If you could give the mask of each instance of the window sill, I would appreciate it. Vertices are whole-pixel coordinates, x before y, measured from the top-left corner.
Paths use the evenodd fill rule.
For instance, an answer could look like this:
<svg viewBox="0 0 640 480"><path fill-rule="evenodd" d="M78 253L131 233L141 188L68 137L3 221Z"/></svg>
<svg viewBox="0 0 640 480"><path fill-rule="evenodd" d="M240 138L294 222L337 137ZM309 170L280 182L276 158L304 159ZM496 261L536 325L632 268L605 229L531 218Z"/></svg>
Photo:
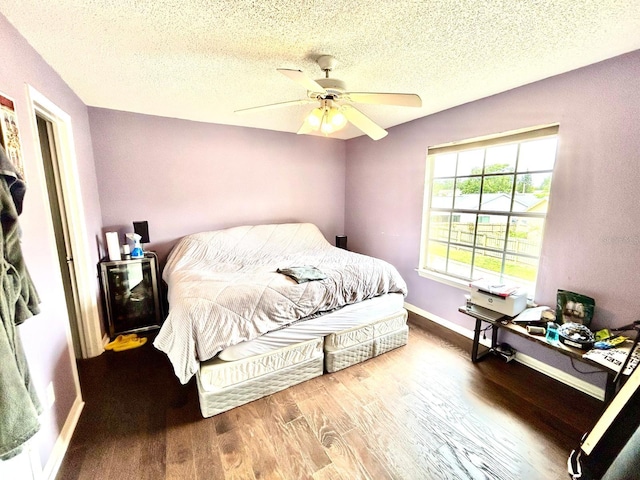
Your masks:
<svg viewBox="0 0 640 480"><path fill-rule="evenodd" d="M431 271L417 268L419 269L414 269L421 277L436 281L440 283L448 285L468 292L471 290L468 282L451 277Z"/></svg>

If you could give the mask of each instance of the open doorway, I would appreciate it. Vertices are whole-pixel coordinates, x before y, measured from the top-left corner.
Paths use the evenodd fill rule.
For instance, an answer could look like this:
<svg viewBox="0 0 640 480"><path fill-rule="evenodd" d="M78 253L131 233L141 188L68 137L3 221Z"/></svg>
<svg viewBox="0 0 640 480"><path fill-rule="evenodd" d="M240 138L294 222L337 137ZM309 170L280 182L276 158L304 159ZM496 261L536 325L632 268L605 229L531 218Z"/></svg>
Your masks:
<svg viewBox="0 0 640 480"><path fill-rule="evenodd" d="M74 260L70 245L70 237L62 191L53 124L52 122L36 112L36 120L48 195L53 224L57 252L63 283L72 339L77 358L82 351L79 337L78 320L81 316L79 309Z"/></svg>
<svg viewBox="0 0 640 480"><path fill-rule="evenodd" d="M42 161L42 173L45 178L55 240L69 317L70 335L74 353L77 358L90 358L103 353L103 337L97 305L96 284L96 268L90 254L78 175L70 116L60 109L32 87L28 87L33 113L34 130L38 133L39 149Z"/></svg>

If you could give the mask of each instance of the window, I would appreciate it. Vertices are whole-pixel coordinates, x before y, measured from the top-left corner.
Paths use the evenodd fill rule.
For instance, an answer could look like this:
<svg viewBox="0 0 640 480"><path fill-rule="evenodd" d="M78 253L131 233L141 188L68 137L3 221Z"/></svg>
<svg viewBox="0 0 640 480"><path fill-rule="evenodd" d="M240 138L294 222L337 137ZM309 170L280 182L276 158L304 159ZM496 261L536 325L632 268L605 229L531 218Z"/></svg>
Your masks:
<svg viewBox="0 0 640 480"><path fill-rule="evenodd" d="M482 278L494 283L504 283L520 285L526 288L530 295L534 294L553 170L556 156L558 125L553 125L526 131L429 148L427 155L427 179L425 185L425 203L421 249L420 271L421 275L462 283Z"/></svg>

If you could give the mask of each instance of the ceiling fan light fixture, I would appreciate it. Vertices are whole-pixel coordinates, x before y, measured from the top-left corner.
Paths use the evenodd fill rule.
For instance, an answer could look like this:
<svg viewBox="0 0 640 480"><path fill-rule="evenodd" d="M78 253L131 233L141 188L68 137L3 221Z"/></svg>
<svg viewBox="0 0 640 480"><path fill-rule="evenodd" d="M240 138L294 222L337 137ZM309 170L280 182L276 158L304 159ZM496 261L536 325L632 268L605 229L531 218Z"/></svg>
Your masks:
<svg viewBox="0 0 640 480"><path fill-rule="evenodd" d="M342 113L338 107L330 103L330 100L322 100L322 106L314 109L308 115L305 120L306 123L312 130L319 131L326 136L344 127L347 122L346 116Z"/></svg>
<svg viewBox="0 0 640 480"><path fill-rule="evenodd" d="M306 119L307 124L314 129L318 129L321 126L324 114L324 110L318 107L312 110Z"/></svg>
<svg viewBox="0 0 640 480"><path fill-rule="evenodd" d="M328 119L332 126L337 130L342 128L347 124L347 119L343 113L336 107L332 107L328 115Z"/></svg>
<svg viewBox="0 0 640 480"><path fill-rule="evenodd" d="M320 131L326 136L332 133L336 130L334 126L333 126L329 120L328 122L326 116L323 120L322 125L321 123Z"/></svg>

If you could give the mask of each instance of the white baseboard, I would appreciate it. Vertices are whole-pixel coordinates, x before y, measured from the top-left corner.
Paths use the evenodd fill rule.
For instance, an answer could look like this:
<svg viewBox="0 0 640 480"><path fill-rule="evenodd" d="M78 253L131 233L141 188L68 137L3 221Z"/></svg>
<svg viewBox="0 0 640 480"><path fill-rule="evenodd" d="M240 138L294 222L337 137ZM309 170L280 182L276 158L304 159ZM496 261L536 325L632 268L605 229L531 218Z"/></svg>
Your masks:
<svg viewBox="0 0 640 480"><path fill-rule="evenodd" d="M516 352L515 360L524 365L591 396L600 400L604 400L605 390L590 383L575 377L563 371L523 353ZM473 339L474 333L473 331L408 303L405 303L405 308L409 311L427 319L467 338ZM483 340L481 339L480 343L488 347L491 344L489 339Z"/></svg>
<svg viewBox="0 0 640 480"><path fill-rule="evenodd" d="M42 480L42 470L37 444L34 437L33 437L23 444L22 450L18 455L6 460L0 460L0 478L4 479L37 480Z"/></svg>
<svg viewBox="0 0 640 480"><path fill-rule="evenodd" d="M49 480L55 480L69 445L82 411L85 404L80 395L78 395L73 404L61 431L55 443L51 453L43 471L43 478Z"/></svg>

